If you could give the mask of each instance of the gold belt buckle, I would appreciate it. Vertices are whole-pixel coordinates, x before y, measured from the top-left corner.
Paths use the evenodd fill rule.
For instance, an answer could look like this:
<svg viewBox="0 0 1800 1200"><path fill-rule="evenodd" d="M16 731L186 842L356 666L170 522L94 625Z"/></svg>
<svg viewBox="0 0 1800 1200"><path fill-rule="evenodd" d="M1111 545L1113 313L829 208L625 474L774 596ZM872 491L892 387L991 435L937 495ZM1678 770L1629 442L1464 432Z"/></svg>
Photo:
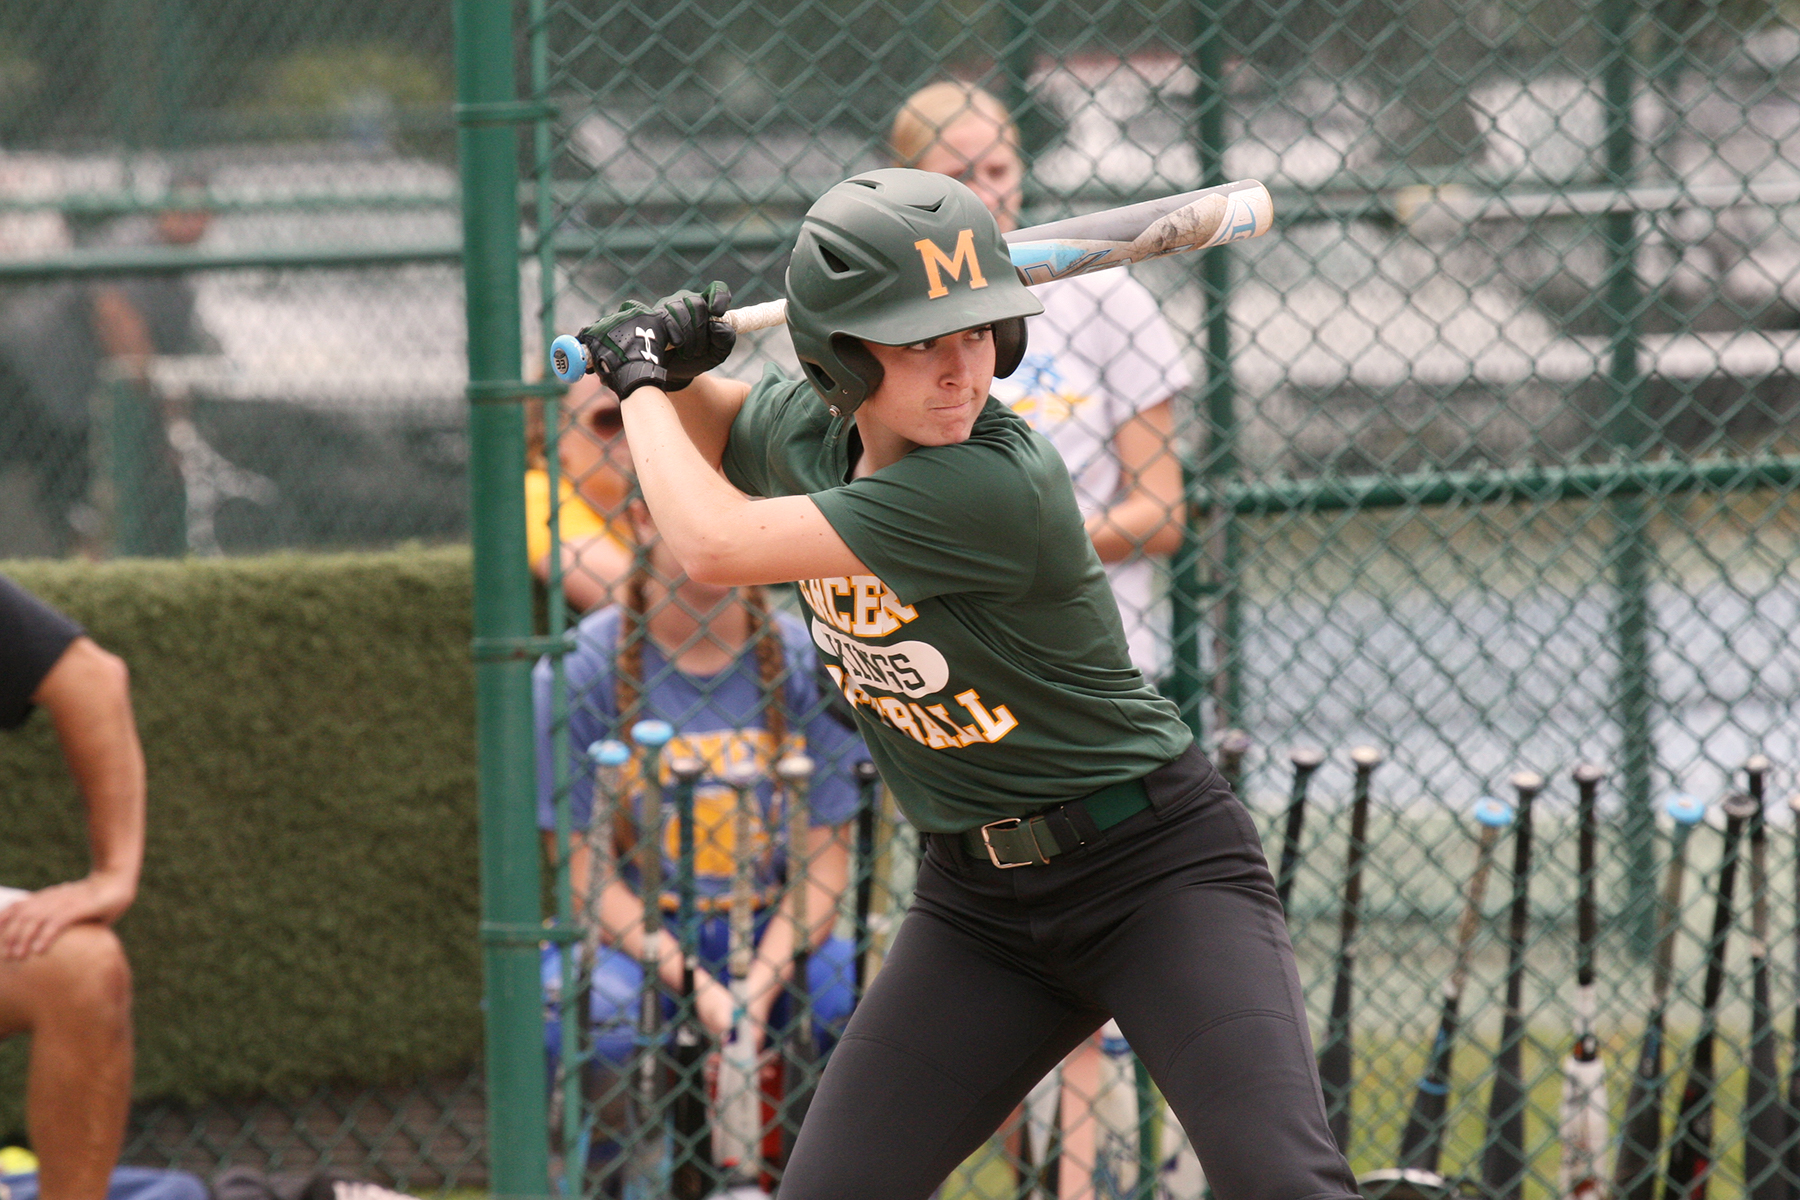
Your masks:
<svg viewBox="0 0 1800 1200"><path fill-rule="evenodd" d="M1006 818L980 826L981 839L988 852L992 864L999 869L1010 869L1050 862L1038 844L1034 831L1030 831L1027 820L1019 818ZM1038 858L1015 862L1002 862L991 838L991 831L1015 829L1025 825L1031 834L1032 847Z"/></svg>

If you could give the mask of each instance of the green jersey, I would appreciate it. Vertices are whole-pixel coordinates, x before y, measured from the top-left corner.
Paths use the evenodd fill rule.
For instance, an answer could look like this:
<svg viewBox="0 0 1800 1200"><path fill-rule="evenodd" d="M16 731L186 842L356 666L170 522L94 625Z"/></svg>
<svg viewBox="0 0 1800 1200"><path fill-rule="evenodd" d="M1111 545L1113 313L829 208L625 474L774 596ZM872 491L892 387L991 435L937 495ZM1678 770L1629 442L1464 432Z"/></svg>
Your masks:
<svg viewBox="0 0 1800 1200"><path fill-rule="evenodd" d="M805 580L797 585L813 638L855 714L872 755L909 820L922 831L954 834L1000 818L1021 816L1145 774L1186 750L1192 735L1171 703L1153 690L1131 663L1116 602L1082 521L1065 466L1051 443L991 397L966 442L918 449L869 476L850 481L854 437L830 437L832 421L808 384L770 372L753 388L731 430L722 465L739 489L758 497L809 494L841 538L874 575Z"/></svg>

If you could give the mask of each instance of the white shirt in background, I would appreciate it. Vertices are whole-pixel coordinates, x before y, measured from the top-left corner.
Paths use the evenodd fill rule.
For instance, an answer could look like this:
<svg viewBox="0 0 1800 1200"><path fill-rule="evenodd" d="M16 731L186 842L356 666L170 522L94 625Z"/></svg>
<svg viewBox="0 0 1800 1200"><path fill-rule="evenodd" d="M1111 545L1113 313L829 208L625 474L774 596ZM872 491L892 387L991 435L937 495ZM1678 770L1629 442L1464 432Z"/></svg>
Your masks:
<svg viewBox="0 0 1800 1200"><path fill-rule="evenodd" d="M1015 410L1055 445L1069 470L1083 518L1122 500L1122 470L1113 445L1117 431L1134 416L1189 388L1193 382L1172 332L1149 291L1120 269L1050 283L1033 289L1046 311L1028 319L1028 347L1021 365L1010 377L993 381L992 395ZM1166 675L1170 662L1166 604L1159 602L1156 563L1140 556L1105 566L1124 622L1132 660L1152 683Z"/></svg>

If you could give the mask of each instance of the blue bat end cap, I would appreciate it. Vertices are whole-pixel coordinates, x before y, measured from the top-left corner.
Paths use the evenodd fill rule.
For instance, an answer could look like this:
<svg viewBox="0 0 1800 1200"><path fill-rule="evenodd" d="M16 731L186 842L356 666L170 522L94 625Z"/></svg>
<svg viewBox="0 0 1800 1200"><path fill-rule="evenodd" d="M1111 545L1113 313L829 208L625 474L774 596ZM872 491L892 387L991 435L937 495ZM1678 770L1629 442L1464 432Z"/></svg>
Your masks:
<svg viewBox="0 0 1800 1200"><path fill-rule="evenodd" d="M1704 818L1706 809L1705 803L1699 798L1691 794L1677 792L1667 797L1664 802L1664 809L1672 819L1681 824L1695 824Z"/></svg>
<svg viewBox="0 0 1800 1200"><path fill-rule="evenodd" d="M637 723L632 727L631 736L636 743L647 748L659 748L667 744L674 736L674 729L668 722L660 720L645 720Z"/></svg>
<svg viewBox="0 0 1800 1200"><path fill-rule="evenodd" d="M1513 806L1502 800L1491 796L1484 796L1477 800L1474 809L1474 817L1483 825L1496 828L1508 825L1513 821Z"/></svg>
<svg viewBox="0 0 1800 1200"><path fill-rule="evenodd" d="M631 752L624 743L613 739L608 739L590 744L587 753L590 761L599 766L621 766L629 761Z"/></svg>
<svg viewBox="0 0 1800 1200"><path fill-rule="evenodd" d="M586 349L574 336L565 334L555 338L550 347L550 366L555 377L565 384L573 384L587 374L588 362Z"/></svg>

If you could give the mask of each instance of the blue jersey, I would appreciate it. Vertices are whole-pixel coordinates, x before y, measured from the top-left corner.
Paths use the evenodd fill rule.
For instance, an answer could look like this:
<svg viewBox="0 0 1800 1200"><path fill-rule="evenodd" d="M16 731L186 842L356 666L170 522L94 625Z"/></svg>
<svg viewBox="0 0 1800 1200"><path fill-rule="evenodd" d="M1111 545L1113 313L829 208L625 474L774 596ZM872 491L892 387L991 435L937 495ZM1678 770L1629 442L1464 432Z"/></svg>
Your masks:
<svg viewBox="0 0 1800 1200"><path fill-rule="evenodd" d="M782 753L804 750L816 763L809 805L810 826L836 826L854 817L858 801L853 766L869 757L858 736L831 714L818 686L815 653L806 627L786 613L772 613L783 643L785 672L780 692L787 719L788 745L778 748L765 725L764 691L753 641L728 668L711 677L691 675L676 668L649 638L642 645L643 683L640 719L661 718L678 732L663 754L665 787L670 783L666 763L682 755L698 758L706 767L695 793L697 893L705 900L728 895L737 856L734 791L721 782L726 764L753 764L764 781L757 786L752 855L758 890L768 891L782 878L785 867L785 817L771 780L774 762ZM563 659L568 694L570 799L573 828L586 829L592 812L594 781L584 750L595 741L628 735L619 729L614 668L622 616L616 605L588 615L575 630L576 649ZM533 672L538 751L538 819L541 830L554 829L554 789L550 736L552 671L546 659ZM678 833L672 810L663 814L660 828L666 856L665 879L673 882ZM626 770L621 794L635 815L643 790L636 759Z"/></svg>

